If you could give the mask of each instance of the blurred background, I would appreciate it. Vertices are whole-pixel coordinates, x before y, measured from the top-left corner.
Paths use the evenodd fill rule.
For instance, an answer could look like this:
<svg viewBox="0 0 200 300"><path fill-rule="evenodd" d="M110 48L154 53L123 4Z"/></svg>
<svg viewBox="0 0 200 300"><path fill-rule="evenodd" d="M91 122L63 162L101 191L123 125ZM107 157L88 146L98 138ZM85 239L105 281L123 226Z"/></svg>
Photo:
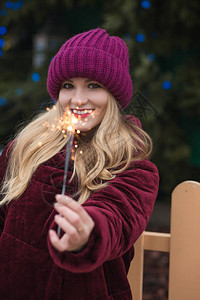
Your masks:
<svg viewBox="0 0 200 300"><path fill-rule="evenodd" d="M171 1L163 0L142 1L138 0L41 0L29 0L9 1L1 0L0 7L0 149L2 149L13 136L20 124L29 122L37 112L44 109L52 103L46 89L46 82L47 72L50 61L61 45L69 38L75 34L98 27L104 28L112 35L119 35L128 45L130 56L130 70L134 87L134 95L131 103L126 110L126 113L135 114L141 121L145 130L151 135L154 145L152 159L159 169L160 175L160 189L154 212L148 227L168 231L170 219L170 195L175 186L185 180L199 180L200 176L200 36L200 0L175 0ZM144 298L147 299L166 299L154 295L154 298ZM165 265L168 259L163 259Z"/></svg>
<svg viewBox="0 0 200 300"><path fill-rule="evenodd" d="M99 27L105 28L112 35L119 35L128 45L130 56L130 72L132 77L134 89L134 95L131 103L126 110L126 113L134 114L140 119L145 130L151 135L154 145L152 160L156 163L160 173L160 188L157 203L170 204L170 195L174 187L184 180L199 180L200 176L200 36L200 0L185 1L181 0L165 1L153 0L149 1L141 0L115 0L111 1L99 0L31 0L7 1L1 0L0 9L0 150L4 147L9 140L13 138L14 134L21 123L26 124L41 110L52 104L52 101L46 90L46 80L48 67L51 59L66 40L77 33Z"/></svg>

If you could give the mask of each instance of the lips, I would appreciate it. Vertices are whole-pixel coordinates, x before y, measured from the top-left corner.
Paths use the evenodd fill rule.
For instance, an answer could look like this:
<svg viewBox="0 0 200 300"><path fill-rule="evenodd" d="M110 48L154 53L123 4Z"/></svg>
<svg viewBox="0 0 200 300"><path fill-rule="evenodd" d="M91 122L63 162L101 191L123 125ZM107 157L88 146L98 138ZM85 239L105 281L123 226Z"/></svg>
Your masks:
<svg viewBox="0 0 200 300"><path fill-rule="evenodd" d="M90 115L92 114L92 112L96 109L71 109L72 112L74 116L80 119L81 118L85 118Z"/></svg>

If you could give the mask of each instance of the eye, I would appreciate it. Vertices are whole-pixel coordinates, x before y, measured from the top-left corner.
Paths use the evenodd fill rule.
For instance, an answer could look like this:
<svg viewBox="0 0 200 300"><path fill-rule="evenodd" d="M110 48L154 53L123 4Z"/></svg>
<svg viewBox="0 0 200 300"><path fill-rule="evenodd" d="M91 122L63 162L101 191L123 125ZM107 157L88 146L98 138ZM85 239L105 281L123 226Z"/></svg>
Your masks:
<svg viewBox="0 0 200 300"><path fill-rule="evenodd" d="M87 86L91 89L97 89L102 87L98 84L96 83L91 83Z"/></svg>
<svg viewBox="0 0 200 300"><path fill-rule="evenodd" d="M64 83L62 86L62 88L69 89L73 88L73 85L69 83Z"/></svg>

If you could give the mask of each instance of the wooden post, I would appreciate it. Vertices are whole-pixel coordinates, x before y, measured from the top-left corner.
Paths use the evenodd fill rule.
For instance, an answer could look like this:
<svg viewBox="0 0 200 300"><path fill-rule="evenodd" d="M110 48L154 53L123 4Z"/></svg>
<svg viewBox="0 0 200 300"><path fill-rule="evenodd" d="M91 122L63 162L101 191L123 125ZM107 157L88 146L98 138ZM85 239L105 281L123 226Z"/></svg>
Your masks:
<svg viewBox="0 0 200 300"><path fill-rule="evenodd" d="M134 245L135 251L134 259L133 260L130 266L129 272L128 274L128 278L131 288L133 296L133 300L142 300L143 279L143 275L144 255L144 251L143 247L144 239L144 233L141 234L141 235Z"/></svg>
<svg viewBox="0 0 200 300"><path fill-rule="evenodd" d="M187 181L178 185L174 190L172 194L171 221L171 230L170 253L169 287L169 300L200 300L200 184L192 181Z"/></svg>

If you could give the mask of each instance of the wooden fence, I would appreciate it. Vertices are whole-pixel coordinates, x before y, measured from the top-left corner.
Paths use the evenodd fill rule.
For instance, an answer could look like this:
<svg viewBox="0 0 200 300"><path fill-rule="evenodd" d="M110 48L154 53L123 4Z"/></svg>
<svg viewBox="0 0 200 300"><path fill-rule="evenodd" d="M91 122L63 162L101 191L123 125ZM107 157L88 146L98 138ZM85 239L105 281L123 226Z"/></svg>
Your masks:
<svg viewBox="0 0 200 300"><path fill-rule="evenodd" d="M135 256L131 264L128 276L134 300L142 300L143 278L143 270L144 250L152 250L156 251L169 252L170 261L169 262L169 283L168 300L200 300L200 183L193 181L185 181L177 186L172 193L171 202L171 211L170 234L162 233L144 231L135 244Z"/></svg>

